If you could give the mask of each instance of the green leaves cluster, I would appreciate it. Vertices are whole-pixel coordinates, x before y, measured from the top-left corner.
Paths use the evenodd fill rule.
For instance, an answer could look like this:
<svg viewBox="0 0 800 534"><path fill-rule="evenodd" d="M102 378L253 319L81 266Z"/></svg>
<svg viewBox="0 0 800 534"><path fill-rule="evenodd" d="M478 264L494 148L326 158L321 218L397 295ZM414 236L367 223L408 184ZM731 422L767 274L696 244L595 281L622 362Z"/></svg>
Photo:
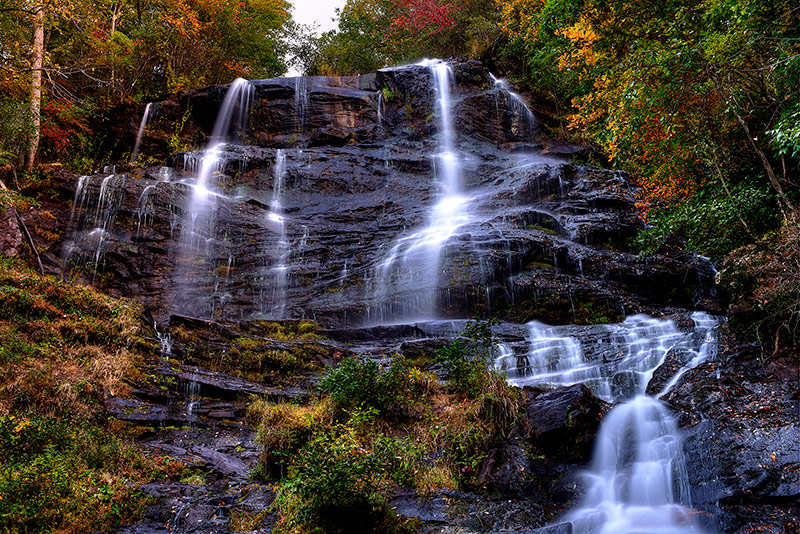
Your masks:
<svg viewBox="0 0 800 534"><path fill-rule="evenodd" d="M473 398L477 398L485 391L490 379L495 339L491 329L492 321L468 321L461 336L438 350L436 354L437 359L448 373L452 385L456 390Z"/></svg>
<svg viewBox="0 0 800 534"><path fill-rule="evenodd" d="M387 368L382 369L377 361L364 358L347 358L323 379L320 386L321 391L330 396L335 413L349 412L356 408L371 407L385 414L393 407L410 403L417 396L414 380L411 376L411 366L401 357L396 357Z"/></svg>

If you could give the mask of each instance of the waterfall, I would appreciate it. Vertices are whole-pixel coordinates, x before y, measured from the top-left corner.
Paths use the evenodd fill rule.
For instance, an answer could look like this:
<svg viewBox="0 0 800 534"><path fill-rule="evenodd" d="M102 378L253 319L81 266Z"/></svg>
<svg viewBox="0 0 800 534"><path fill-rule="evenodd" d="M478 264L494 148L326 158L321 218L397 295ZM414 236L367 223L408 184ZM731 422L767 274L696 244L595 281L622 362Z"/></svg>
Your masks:
<svg viewBox="0 0 800 534"><path fill-rule="evenodd" d="M683 533L700 532L692 524L692 516L687 506L691 505L687 471L678 428L669 410L654 398L640 395L614 408L604 419L595 446L594 456L588 478L589 488L580 506L567 515L566 519L572 523L574 534L605 533Z"/></svg>
<svg viewBox="0 0 800 534"><path fill-rule="evenodd" d="M131 164L135 163L138 156L141 142L145 129L151 118L151 113L153 109L153 103L147 103L138 129L137 136L130 160Z"/></svg>
<svg viewBox="0 0 800 534"><path fill-rule="evenodd" d="M255 88L251 82L241 78L237 78L231 84L221 105L210 140L211 144L225 142L230 135L235 140L241 140L247 128L250 110L254 101Z"/></svg>
<svg viewBox="0 0 800 534"><path fill-rule="evenodd" d="M385 115L384 106L384 96L382 90L377 90L377 123L380 131L384 133L384 113Z"/></svg>
<svg viewBox="0 0 800 534"><path fill-rule="evenodd" d="M463 158L456 150L456 137L452 117L452 100L450 88L454 78L452 68L442 60L425 60L417 65L430 68L439 124L439 138L437 152L432 155L435 179L442 195L433 207L428 227L400 237L389 249L375 269L371 281L372 305L367 306L367 322L385 323L400 319L412 320L435 317L436 290L438 286L442 256L447 242L468 220L467 210L468 198L462 194L462 176Z"/></svg>
<svg viewBox="0 0 800 534"><path fill-rule="evenodd" d="M673 321L637 315L620 324L595 327L548 327L539 323L530 323L529 353L518 356L506 346L499 347L496 368L507 371L511 384L534 384L552 386L585 382L604 400L619 403L603 420L598 436L591 466L586 476L588 488L581 503L565 517L575 534L612 533L685 533L700 532L692 524L690 493L680 434L676 422L667 408L656 399L644 394L655 371L671 356L676 359L679 369L661 390L661 394L668 392L686 370L695 367L713 356L716 345L715 330L719 321L705 313L697 312L692 315L694 327L690 332L680 331Z"/></svg>
<svg viewBox="0 0 800 534"><path fill-rule="evenodd" d="M508 104L512 113L510 129L517 136L525 140L531 140L536 131L536 122L534 114L527 105L525 101L519 94L512 91L508 83L505 79L498 79L493 74L489 73L491 79L496 87L501 90L501 94L505 95ZM498 119L502 120L500 112L502 108L498 99L496 108Z"/></svg>
<svg viewBox="0 0 800 534"><path fill-rule="evenodd" d="M286 155L283 149L278 149L275 156L274 171L273 194L268 219L269 226L278 237L277 251L277 259L272 268L273 277L271 310L270 308L269 317L280 319L285 317L286 298L288 282L288 262L291 251L291 247L286 235L285 220L282 204L282 195L283 183L286 173Z"/></svg>
<svg viewBox="0 0 800 534"><path fill-rule="evenodd" d="M294 105L295 117L295 128L297 133L302 135L304 133L307 116L308 100L308 94L307 79L304 77L295 77L295 84Z"/></svg>
<svg viewBox="0 0 800 534"><path fill-rule="evenodd" d="M214 175L225 170L229 161L227 141L241 139L247 128L249 112L254 100L255 88L249 81L239 78L231 83L222 102L207 148L198 154L190 154L185 159L185 165L196 172L196 180L189 185L191 192L187 197L181 227L181 249L178 262L179 268L177 275L180 285L184 286L177 297L185 299L184 307L189 307L188 311L198 315L213 313L216 309L216 301L224 302L226 298L218 279L210 284L208 278L217 279L213 263L217 235L216 224L217 202L225 198L215 189ZM211 302L206 310L200 310L196 296L190 297L192 291L210 285L212 289Z"/></svg>
<svg viewBox="0 0 800 534"><path fill-rule="evenodd" d="M79 178L70 215L70 227L75 226L75 232L72 237L64 246L64 274L68 271L72 263L83 265L92 263L92 286L96 281L98 269L102 268L105 258L105 254L110 244L112 229L115 223L118 211L125 198L125 184L127 179L125 175L109 174L101 182L96 202L92 209L92 176L83 176Z"/></svg>

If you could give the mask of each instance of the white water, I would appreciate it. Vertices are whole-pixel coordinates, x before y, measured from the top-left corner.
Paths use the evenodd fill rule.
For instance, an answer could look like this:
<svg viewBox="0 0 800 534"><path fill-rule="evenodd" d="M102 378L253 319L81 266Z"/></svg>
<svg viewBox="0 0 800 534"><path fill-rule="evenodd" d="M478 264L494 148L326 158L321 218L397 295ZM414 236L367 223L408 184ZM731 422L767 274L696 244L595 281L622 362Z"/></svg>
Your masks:
<svg viewBox="0 0 800 534"><path fill-rule="evenodd" d="M253 103L255 88L249 81L240 78L232 82L222 102L207 148L198 155L194 154L186 156L184 165L197 173L194 183L190 183L191 192L187 197L183 212L181 231L182 248L179 261L181 268L179 279L185 287L178 291L193 290L210 284L212 291L210 309L196 309L197 302L186 302L193 309L185 310L200 315L216 312L217 305L226 302L229 297L224 291L233 258L229 258L227 270L223 269L226 275L220 279L213 264L214 248L217 238L216 221L218 208L217 203L223 196L216 190L215 176L225 170L229 162L226 152L227 143L241 138L246 131L250 109Z"/></svg>
<svg viewBox="0 0 800 534"><path fill-rule="evenodd" d="M489 75L496 87L502 90L507 97L510 108L513 114L512 123L509 128L514 134L524 139L530 140L536 132L536 122L534 114L527 105L524 99L517 93L512 91L508 83L505 79L499 79L490 73ZM498 114L498 118L500 118L499 110L506 108L497 103Z"/></svg>
<svg viewBox="0 0 800 534"><path fill-rule="evenodd" d="M79 178L70 215L70 227L74 223L78 230L72 240L65 244L64 251L65 270L69 268L70 262L75 261L81 264L92 262L92 286L95 282L98 270L102 270L106 252L110 244L111 232L116 220L118 210L124 200L126 175L110 174L102 179L96 204L92 207L91 189L92 177L84 176Z"/></svg>
<svg viewBox="0 0 800 534"><path fill-rule="evenodd" d="M135 163L138 156L142 138L146 127L149 122L152 109L152 103L147 103L138 129L137 136L130 160L131 164Z"/></svg>
<svg viewBox="0 0 800 534"><path fill-rule="evenodd" d="M295 108L295 128L297 133L302 135L305 130L305 125L307 117L308 99L308 95L307 78L303 77L295 77L295 84L294 102Z"/></svg>
<svg viewBox="0 0 800 534"><path fill-rule="evenodd" d="M384 130L384 96L382 90L377 90L377 120L378 126L381 132L385 131Z"/></svg>
<svg viewBox="0 0 800 534"><path fill-rule="evenodd" d="M587 490L580 505L563 519L572 523L574 534L637 534L654 533L685 534L700 532L693 524L689 486L680 434L672 414L655 398L643 394L656 369L672 354L677 359L678 369L659 394L668 392L686 370L695 367L714 355L716 345L715 332L718 320L698 311L692 315L695 327L691 332L680 331L672 321L640 315L631 317L621 324L583 328L587 341L582 344L577 337L566 335L566 330L576 331L582 327L552 327L530 322L529 353L517 356L508 346L500 346L496 366L509 373L509 381L515 385L530 384L553 386L584 382L593 389L596 395L610 402L620 402L603 420L598 436L591 466L586 475Z"/></svg>
<svg viewBox="0 0 800 534"><path fill-rule="evenodd" d="M283 149L277 149L274 168L273 194L268 219L268 225L278 237L277 250L277 259L271 270L273 275L272 295L269 316L273 318L285 318L286 298L288 283L288 262L291 251L291 247L286 235L286 221L282 204L282 196L283 184L286 173L286 155Z"/></svg>
<svg viewBox="0 0 800 534"><path fill-rule="evenodd" d="M587 475L588 489L580 506L568 514L565 519L572 522L574 534L610 533L668 533L673 534L699 532L693 525L688 478L679 432L671 413L658 401L651 397L640 395L614 408L604 419L597 440L591 468Z"/></svg>
<svg viewBox="0 0 800 534"><path fill-rule="evenodd" d="M505 355L496 359L494 367L507 374L509 383L517 386L534 385L553 387L585 382L598 397L609 402L617 402L644 392L654 372L672 352L681 359L681 369L665 388L662 394L677 383L677 379L683 372L700 364L713 354L715 345L713 332L717 324L716 319L699 311L692 316L696 326L693 333L683 332L677 328L673 321L641 315L629 316L623 323L590 327L553 327L534 322L528 324L530 335L528 341L529 349L526 353ZM591 333L584 344L570 334L573 329Z"/></svg>
<svg viewBox="0 0 800 534"><path fill-rule="evenodd" d="M435 317L436 296L435 291L439 284L442 254L447 242L469 219L467 210L469 198L462 193L462 178L463 158L456 148L456 136L452 119L452 100L450 87L453 82L452 67L440 60L425 60L417 65L428 67L431 72L436 101L436 109L439 120L439 139L437 152L433 154L434 176L441 193L440 200L433 206L429 223L425 228L400 237L390 248L376 267L371 281L373 305L367 308L367 323L385 323L403 319L430 319ZM414 296L397 298L402 291Z"/></svg>

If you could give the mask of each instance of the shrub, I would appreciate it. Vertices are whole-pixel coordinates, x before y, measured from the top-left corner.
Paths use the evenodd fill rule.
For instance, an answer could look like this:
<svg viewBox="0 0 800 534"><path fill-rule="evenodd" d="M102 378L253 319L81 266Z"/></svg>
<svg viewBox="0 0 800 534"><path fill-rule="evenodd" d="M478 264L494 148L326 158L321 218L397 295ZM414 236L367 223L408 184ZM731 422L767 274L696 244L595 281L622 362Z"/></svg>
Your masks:
<svg viewBox="0 0 800 534"><path fill-rule="evenodd" d="M443 366L448 373L453 387L456 391L466 394L472 398L476 398L483 394L491 372L489 366L492 359L495 339L491 329L492 322L482 321L469 321L460 337L437 351L437 359Z"/></svg>
<svg viewBox="0 0 800 534"><path fill-rule="evenodd" d="M291 404L284 402L276 402L260 399L253 402L248 409L248 418L257 430L256 440L262 447L262 460L255 478L277 479L285 475L285 469L288 459L311 439L312 433L322 427L329 416L329 405L325 401L308 405Z"/></svg>
<svg viewBox="0 0 800 534"><path fill-rule="evenodd" d="M653 224L636 238L636 244L647 254L654 254L664 245L678 243L698 252L718 258L741 246L751 243L758 236L775 226L778 220L776 214L777 202L767 189L745 186L736 186L731 189L729 194L724 194L716 188L703 190L686 202L666 208L651 210L648 219Z"/></svg>
<svg viewBox="0 0 800 534"><path fill-rule="evenodd" d="M385 475L385 467L379 456L363 446L354 432L345 428L341 434L322 434L303 447L289 471L289 476L279 489L276 504L282 516L275 532L345 533L395 532L402 529L402 523L387 507L387 493L389 482Z"/></svg>
<svg viewBox="0 0 800 534"><path fill-rule="evenodd" d="M412 369L402 357L396 356L386 368L382 369L376 361L364 358L347 358L321 381L321 390L330 396L336 416L362 406L371 406L383 414L413 401L418 394L419 386L424 382L418 370L412 374Z"/></svg>

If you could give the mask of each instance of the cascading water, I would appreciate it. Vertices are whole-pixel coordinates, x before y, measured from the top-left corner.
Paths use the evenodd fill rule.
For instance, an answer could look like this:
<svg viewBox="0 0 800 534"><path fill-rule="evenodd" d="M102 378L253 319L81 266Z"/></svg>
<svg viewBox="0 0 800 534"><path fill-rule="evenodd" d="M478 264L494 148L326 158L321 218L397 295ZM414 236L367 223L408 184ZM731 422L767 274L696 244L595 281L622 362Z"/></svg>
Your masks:
<svg viewBox="0 0 800 534"><path fill-rule="evenodd" d="M439 136L438 151L433 155L434 175L441 191L441 198L433 208L429 224L426 228L399 238L377 266L372 278L372 305L367 308L367 322L386 323L401 319L431 318L435 315L436 293L442 254L448 240L468 221L467 208L468 198L463 195L461 181L463 157L457 152L455 134L452 118L451 85L453 78L452 67L440 60L426 60L418 65L428 67L431 71L439 120ZM398 293L408 292L413 296L397 298Z"/></svg>
<svg viewBox="0 0 800 534"><path fill-rule="evenodd" d="M273 194L267 223L278 238L277 249L277 259L271 268L272 276L271 306L268 315L273 318L284 318L285 312L288 281L288 262L291 251L291 247L286 235L285 217L282 205L282 195L283 183L286 173L286 155L283 149L277 149L274 166ZM262 303L262 313L266 312Z"/></svg>
<svg viewBox="0 0 800 534"><path fill-rule="evenodd" d="M152 223L155 210L155 193L160 184L171 181L172 171L169 167L160 167L158 175L158 179L156 183L145 186L139 197L138 206L135 214L137 218L137 228L136 235L138 239L141 235L143 230L148 228Z"/></svg>
<svg viewBox="0 0 800 534"><path fill-rule="evenodd" d="M305 125L307 117L308 99L308 94L307 79L304 77L295 77L294 108L296 133L303 135L305 129Z"/></svg>
<svg viewBox="0 0 800 534"><path fill-rule="evenodd" d="M181 289L195 289L209 283L197 280L209 276L217 278L217 269L210 273L206 272L213 267L214 247L217 238L216 225L217 201L226 198L217 191L213 180L215 173L222 172L228 163L225 153L226 141L240 139L246 131L249 113L254 98L255 88L249 81L239 78L230 85L221 106L207 148L198 155L192 155L187 160L191 168L196 169L197 175L194 183L190 184L191 192L185 205L181 231L182 250L179 259L181 283L192 287ZM220 287L219 279L211 283L213 290L210 310L196 310L197 303L192 300L186 304L195 309L187 310L198 314L211 313L216 309L217 303L225 301L224 288Z"/></svg>
<svg viewBox="0 0 800 534"><path fill-rule="evenodd" d="M131 164L135 163L139 153L141 143L145 129L151 120L151 115L154 114L154 107L153 103L147 103L138 129L137 136L130 160Z"/></svg>
<svg viewBox="0 0 800 534"><path fill-rule="evenodd" d="M127 179L125 175L110 174L102 180L93 213L91 209L92 177L86 176L79 177L70 217L70 226L76 225L77 229L72 240L66 243L64 252L65 274L72 262L92 265L92 275L91 284L95 283L98 270L102 267L110 241L112 228L117 217L117 213L125 198L125 184Z"/></svg>
<svg viewBox="0 0 800 534"><path fill-rule="evenodd" d="M657 400L643 394L655 371L670 356L676 359L679 369L661 390L662 395L675 385L681 374L712 356L716 342L714 333L719 321L704 313L698 312L691 315L695 325L692 332L681 332L671 320L661 320L639 315L627 319L623 324L598 327L557 327L531 324L530 352L517 357L507 346L500 346L496 366L508 372L510 382L517 385L525 384L556 385L584 382L594 389L596 395L610 402L620 402L604 419L599 433L590 470L586 475L588 487L580 506L565 516L575 534L612 533L684 533L701 532L693 523L687 472L677 425L668 409ZM569 329L587 338L586 344L579 343L578 337L565 335Z"/></svg>
<svg viewBox="0 0 800 534"><path fill-rule="evenodd" d="M384 95L382 89L377 92L377 123L380 130L382 133L384 130L384 116L385 112L384 107L385 107L384 100Z"/></svg>
<svg viewBox="0 0 800 534"><path fill-rule="evenodd" d="M489 75L496 87L502 90L501 94L505 95L512 115L511 119L510 130L515 134L524 138L531 138L535 132L536 128L536 121L533 113L520 95L512 91L507 81L503 79L499 79L490 73ZM505 109L505 105L501 108L499 100L497 103L497 112L498 118L501 118L501 109Z"/></svg>

